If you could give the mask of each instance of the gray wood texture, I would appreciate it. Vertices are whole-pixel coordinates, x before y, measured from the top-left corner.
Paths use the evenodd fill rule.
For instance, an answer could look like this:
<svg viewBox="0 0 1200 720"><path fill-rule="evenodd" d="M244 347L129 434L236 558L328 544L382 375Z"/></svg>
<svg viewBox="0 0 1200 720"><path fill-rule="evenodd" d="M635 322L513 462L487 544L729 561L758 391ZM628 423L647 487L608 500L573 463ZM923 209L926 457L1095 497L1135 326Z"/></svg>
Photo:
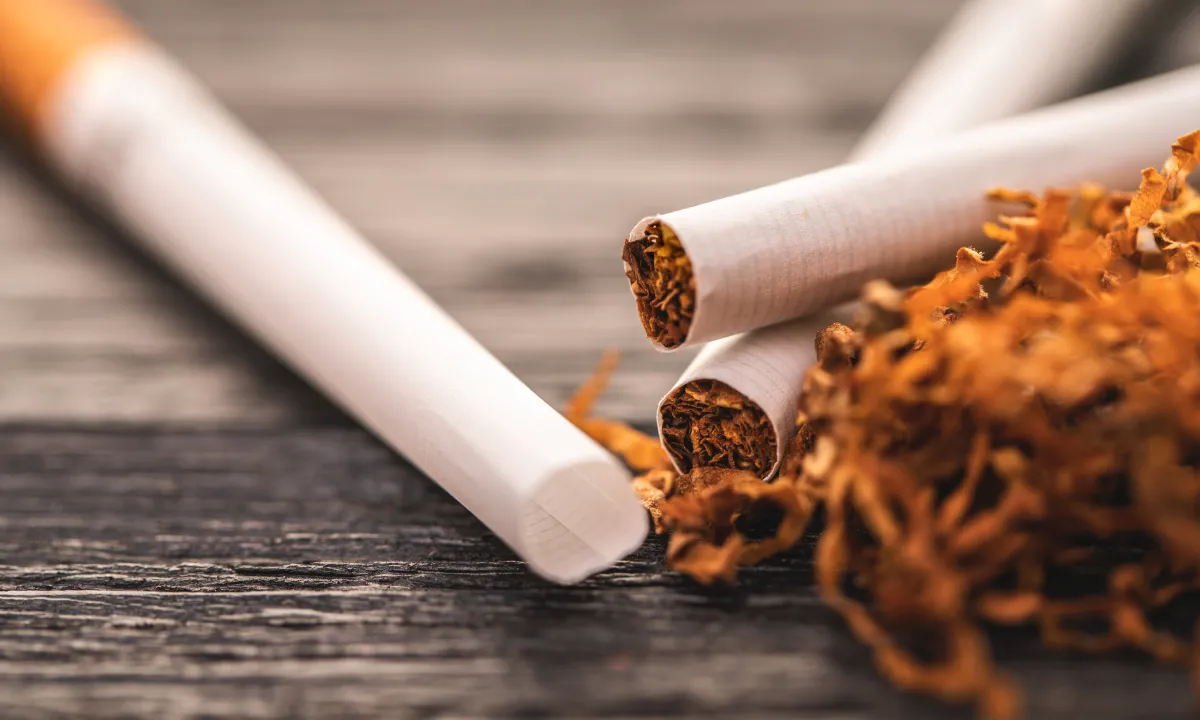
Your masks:
<svg viewBox="0 0 1200 720"><path fill-rule="evenodd" d="M144 258L120 233L61 190L18 146L0 149L0 716L270 717L699 716L841 718L964 717L968 714L894 692L876 678L866 655L815 598L804 548L747 573L739 587L708 592L662 569L657 539L616 568L572 589L541 583L461 508ZM601 412L642 422L689 358L652 352L641 333L618 260L619 241L636 219L827 166L842 157L958 4L956 0L405 0L119 0L118 5L193 70L292 166L551 404L560 404L608 346L621 348L627 358ZM1028 684L1034 717L1191 717L1186 677L1131 658L1083 661L1036 652L1032 637L1019 633L996 638L1001 658ZM1178 1L1152 31L1130 33L1153 51L1115 69L1110 81L1199 61L1200 12Z"/></svg>

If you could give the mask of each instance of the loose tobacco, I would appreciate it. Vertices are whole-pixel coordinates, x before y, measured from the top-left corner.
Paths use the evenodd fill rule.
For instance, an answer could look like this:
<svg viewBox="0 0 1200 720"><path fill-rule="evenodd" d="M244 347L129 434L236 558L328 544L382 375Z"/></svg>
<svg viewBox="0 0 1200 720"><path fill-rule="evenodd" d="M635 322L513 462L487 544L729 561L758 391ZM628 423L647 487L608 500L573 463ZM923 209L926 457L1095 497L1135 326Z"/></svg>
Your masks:
<svg viewBox="0 0 1200 720"><path fill-rule="evenodd" d="M755 403L720 381L701 379L683 384L666 397L660 407L663 444L682 471L689 472L694 466L708 466L747 470L760 477L765 476L774 466L777 449L776 434L765 412Z"/></svg>
<svg viewBox="0 0 1200 720"><path fill-rule="evenodd" d="M647 336L665 348L679 347L685 340L690 329L695 307L695 283L691 263L675 233L668 227L659 222L651 222L646 228L642 238L626 242L622 254L626 275L636 300L640 319Z"/></svg>
<svg viewBox="0 0 1200 720"><path fill-rule="evenodd" d="M701 466L679 476L651 437L607 443L617 451L637 444L645 473L635 483L660 532L670 533L667 564L705 583L734 580L737 569L795 545L819 509L825 518L816 540L816 581L823 598L843 617L852 633L872 649L878 670L900 688L973 704L991 718L1021 714L1021 690L993 663L984 626L1035 625L1047 646L1089 652L1135 649L1165 663L1189 665L1200 675L1199 642L1157 622L1183 597L1200 592L1200 272L1200 197L1185 181L1199 160L1200 130L1177 141L1162 172L1145 170L1137 193L1115 193L1093 186L1033 193L997 190L992 195L1027 208L983 228L1000 247L988 257L968 247L959 251L954 266L922 287L903 292L878 281L863 288L863 314L852 327L832 325L816 337L818 364L807 372L798 429L775 483L764 484L743 468ZM590 422L586 403L575 406L577 424ZM774 531L749 535L767 517ZM1182 607L1195 621L1196 603Z"/></svg>

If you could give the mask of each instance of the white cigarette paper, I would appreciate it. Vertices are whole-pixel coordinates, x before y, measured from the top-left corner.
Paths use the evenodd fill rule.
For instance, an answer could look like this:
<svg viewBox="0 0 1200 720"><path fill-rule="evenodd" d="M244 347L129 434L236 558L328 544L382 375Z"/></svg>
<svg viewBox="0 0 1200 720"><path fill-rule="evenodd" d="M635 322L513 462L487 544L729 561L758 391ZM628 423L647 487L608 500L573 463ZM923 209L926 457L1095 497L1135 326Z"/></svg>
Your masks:
<svg viewBox="0 0 1200 720"><path fill-rule="evenodd" d="M1154 5L1154 0L1112 0L1099 9L1095 0L973 0L962 7L851 152L850 160L867 160L891 153L906 152L990 121L999 120L1060 100L1084 87L1128 34L1130 26ZM679 388L695 381L718 379L763 411L775 432L775 463L763 477L774 476L794 432L804 373L815 361L814 336L832 321L823 313L706 344L659 403L657 415L661 439L664 405ZM671 460L681 470L680 458L672 451ZM770 381L766 381L762 368L770 368Z"/></svg>
<svg viewBox="0 0 1200 720"><path fill-rule="evenodd" d="M631 490L629 472L536 396L229 117L181 70L154 49L136 43L98 48L74 66L52 98L45 138L49 155L67 175L132 229L141 242L203 295L441 485L547 579L570 583L604 568L641 545L648 528L647 516Z"/></svg>

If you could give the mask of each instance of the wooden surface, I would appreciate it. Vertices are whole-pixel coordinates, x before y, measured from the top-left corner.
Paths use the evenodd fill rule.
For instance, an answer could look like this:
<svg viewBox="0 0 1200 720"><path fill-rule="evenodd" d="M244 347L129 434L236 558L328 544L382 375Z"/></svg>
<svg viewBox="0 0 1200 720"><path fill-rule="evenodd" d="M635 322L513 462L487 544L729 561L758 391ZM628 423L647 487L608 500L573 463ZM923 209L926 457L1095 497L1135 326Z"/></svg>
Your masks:
<svg viewBox="0 0 1200 720"><path fill-rule="evenodd" d="M186 718L300 716L470 717L499 715L635 717L711 715L814 718L963 717L963 713L893 692L876 679L865 654L815 598L803 548L750 573L738 588L706 592L662 570L658 540L615 569L572 589L538 581L458 506L191 296L9 146L0 157L0 688L0 715ZM687 361L687 355L657 355L642 337L617 257L621 238L636 219L822 167L840 159L956 6L956 0L656 0L430 0L124 0L118 4L182 60L314 186L549 402L560 404L607 346L625 349L626 360L604 413L642 421ZM1001 658L1028 683L1035 717L1191 717L1186 678L1133 659L1086 661L1038 653L1030 636L997 637ZM1199 60L1200 16L1185 2L1172 5L1170 38L1146 34L1156 51L1112 76L1131 76Z"/></svg>

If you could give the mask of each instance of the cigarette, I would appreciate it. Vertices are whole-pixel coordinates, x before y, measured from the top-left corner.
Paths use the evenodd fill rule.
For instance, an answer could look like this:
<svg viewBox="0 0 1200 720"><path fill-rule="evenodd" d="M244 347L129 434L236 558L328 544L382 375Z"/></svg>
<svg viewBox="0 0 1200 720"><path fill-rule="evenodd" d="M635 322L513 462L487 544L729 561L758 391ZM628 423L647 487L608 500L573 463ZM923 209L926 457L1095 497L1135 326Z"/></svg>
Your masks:
<svg viewBox="0 0 1200 720"><path fill-rule="evenodd" d="M987 190L996 186L1027 188L1072 185L1087 180L1116 187L1131 187L1139 168L1154 165L1162 149L1192 126L1200 112L1200 69L1198 65L977 128L914 153L890 155L880 160L844 165L684 210L642 220L631 233L624 248L628 274L646 331L662 350L689 346L789 320L852 298L866 280L881 278L898 284L929 276L1003 206L983 199Z"/></svg>
<svg viewBox="0 0 1200 720"><path fill-rule="evenodd" d="M122 221L148 250L211 302L449 492L543 577L568 584L611 565L644 542L648 519L631 489L629 472L528 389L229 116L183 69L106 8L85 0L0 0L0 91L49 162L85 195Z"/></svg>
<svg viewBox="0 0 1200 720"><path fill-rule="evenodd" d="M1151 8L1154 0L1112 0L1099 13L1094 0L973 0L962 7L851 152L850 160L867 160L912 149L968 129L1056 102L1085 88L1128 35L1130 25ZM717 465L753 471L767 479L776 473L794 431L805 371L815 362L814 335L833 321L845 322L853 313L848 307L832 315L823 313L706 344L657 407L659 436L677 470L686 472L696 465ZM682 337L677 324L662 344L668 345ZM677 302L693 303L694 296L684 295Z"/></svg>

